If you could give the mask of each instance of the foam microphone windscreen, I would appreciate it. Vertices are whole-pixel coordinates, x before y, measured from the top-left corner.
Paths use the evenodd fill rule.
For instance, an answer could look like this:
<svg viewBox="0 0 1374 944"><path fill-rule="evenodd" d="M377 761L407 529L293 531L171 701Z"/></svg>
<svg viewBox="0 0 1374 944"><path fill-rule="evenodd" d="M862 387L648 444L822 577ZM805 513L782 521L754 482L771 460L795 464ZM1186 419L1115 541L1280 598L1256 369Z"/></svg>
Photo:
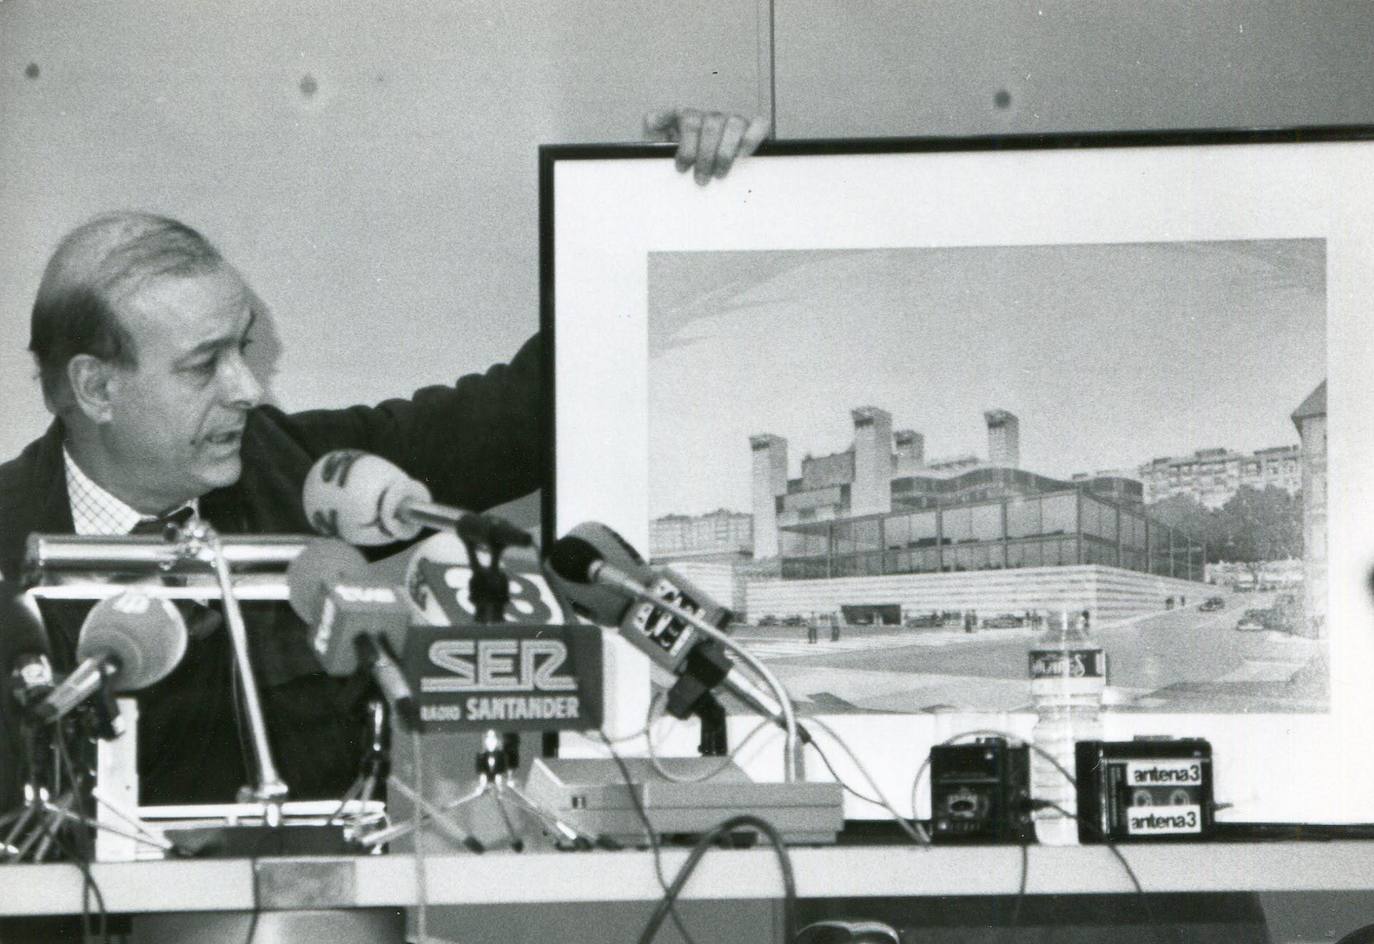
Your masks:
<svg viewBox="0 0 1374 944"><path fill-rule="evenodd" d="M369 579L360 581L346 580L330 585L324 597L319 618L311 639L312 645L325 671L333 676L350 676L359 668L359 636L365 636L371 639L385 638L394 653L403 652L410 622L410 608L401 589L384 581Z"/></svg>
<svg viewBox="0 0 1374 944"><path fill-rule="evenodd" d="M310 470L303 488L302 499L306 515L317 532L330 537L338 537L351 544L367 546L382 545L414 538L421 531L421 525L407 520L402 513L404 505L411 501L426 503L432 501L428 489L392 463L380 457L354 450L336 450L320 458Z"/></svg>
<svg viewBox="0 0 1374 944"><path fill-rule="evenodd" d="M367 579L369 572L368 564L363 554L354 547L338 539L317 539L309 542L297 557L287 566L286 579L291 607L302 620L312 627L318 622L325 598L332 584L347 580Z"/></svg>
<svg viewBox="0 0 1374 944"><path fill-rule="evenodd" d="M115 692L129 692L145 688L165 678L181 661L187 649L187 629L184 619L170 600L160 597L151 597L135 590L127 590L121 594L101 600L89 612L80 631L76 652L76 659L113 660L119 668L110 680Z"/></svg>
<svg viewBox="0 0 1374 944"><path fill-rule="evenodd" d="M623 591L589 582L589 569L594 562L601 561L644 586L654 579L653 572L631 545L620 535L608 526L594 522L585 522L574 527L550 549L548 564L558 580L558 587L586 617L601 626L618 626L632 602Z"/></svg>
<svg viewBox="0 0 1374 944"><path fill-rule="evenodd" d="M17 583L0 581L0 672L8 672L18 656L29 654L50 655L49 640L40 614L34 601L22 591Z"/></svg>

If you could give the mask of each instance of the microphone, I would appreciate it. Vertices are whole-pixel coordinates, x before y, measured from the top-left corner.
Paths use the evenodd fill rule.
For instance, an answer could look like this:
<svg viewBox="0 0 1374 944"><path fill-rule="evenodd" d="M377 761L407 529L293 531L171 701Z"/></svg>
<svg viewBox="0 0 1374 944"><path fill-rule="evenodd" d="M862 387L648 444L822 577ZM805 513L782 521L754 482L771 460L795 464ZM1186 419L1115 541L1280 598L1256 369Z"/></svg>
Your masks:
<svg viewBox="0 0 1374 944"><path fill-rule="evenodd" d="M136 691L155 684L173 671L185 654L188 635L185 621L171 601L129 590L116 596L102 600L91 609L81 628L76 649L77 667L34 710L35 717L44 722L59 721L107 684L115 694Z"/></svg>
<svg viewBox="0 0 1374 944"><path fill-rule="evenodd" d="M299 617L312 627L317 623L330 585L343 580L367 580L370 576L369 564L363 554L354 547L338 539L311 539L286 568L286 582L290 606Z"/></svg>
<svg viewBox="0 0 1374 944"><path fill-rule="evenodd" d="M415 623L434 626L461 626L479 623L476 604L472 598L471 587L473 564L466 547L452 532L437 532L418 543L410 553L405 572L405 583ZM567 625L576 624L572 607L546 572L536 548L508 548L500 563L507 579L509 599L504 608L504 621L513 623ZM594 588L597 593L612 593L600 588Z"/></svg>
<svg viewBox="0 0 1374 944"><path fill-rule="evenodd" d="M714 613L719 624L729 623L729 611L716 605L703 593L667 568L654 572L617 533L603 525L591 524L578 526L554 544L548 558L549 567L565 582L564 589L575 608L581 608L594 623L617 626L619 633L657 664L677 676L693 678L707 691L721 686L759 713L786 727L786 713L779 702L736 669L721 643L702 628L720 629L701 615ZM677 717L686 718L692 704L669 705L669 710ZM608 555L630 562L633 571L627 572L609 562ZM590 591L605 587L616 592L616 599ZM802 742L810 743L810 735L800 726L796 727Z"/></svg>
<svg viewBox="0 0 1374 944"><path fill-rule="evenodd" d="M411 727L417 720L415 697L394 654L403 648L412 612L403 592L394 586L371 577L366 560L355 548L336 540L313 540L287 568L288 593L292 608L314 631L310 642L326 674L349 678L365 667L396 715Z"/></svg>
<svg viewBox="0 0 1374 944"><path fill-rule="evenodd" d="M47 697L55 685L49 657L50 649L47 634L40 614L33 600L11 583L0 581L0 640L4 641L5 658L0 664L9 666L9 690L23 711L27 711Z"/></svg>
<svg viewBox="0 0 1374 944"><path fill-rule="evenodd" d="M303 506L313 528L325 536L338 537L352 545L382 545L414 539L423 528L450 529L475 544L521 547L533 544L529 533L495 516L480 515L432 502L428 488L385 459L356 450L336 450L321 457L311 468L303 489Z"/></svg>

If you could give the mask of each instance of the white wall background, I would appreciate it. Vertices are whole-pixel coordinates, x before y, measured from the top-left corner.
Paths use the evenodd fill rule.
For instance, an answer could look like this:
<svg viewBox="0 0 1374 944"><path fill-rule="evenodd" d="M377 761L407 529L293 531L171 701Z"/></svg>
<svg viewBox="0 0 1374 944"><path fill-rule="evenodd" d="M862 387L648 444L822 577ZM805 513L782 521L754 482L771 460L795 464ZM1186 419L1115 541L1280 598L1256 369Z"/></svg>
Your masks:
<svg viewBox="0 0 1374 944"><path fill-rule="evenodd" d="M1374 84L1368 80L1374 6L1363 2L1029 2L966 3L959 0L504 0L182 2L151 0L0 0L0 457L9 458L47 423L25 351L29 307L46 257L63 232L97 211L140 206L177 216L203 229L240 266L274 314L282 352L274 391L288 409L372 401L505 359L537 326L537 145L548 142L635 140L646 108L679 103L776 114L780 137L813 137L1374 122Z"/></svg>
<svg viewBox="0 0 1374 944"><path fill-rule="evenodd" d="M541 0L388 2L201 3L140 0L0 0L0 402L4 408L0 457L9 458L47 424L27 353L29 309L47 256L66 229L102 210L132 206L167 213L199 227L238 265L273 312L282 347L275 393L288 409L373 401L507 359L538 326L536 147L544 142L637 140L644 110L683 101L752 113L759 107L754 0L712 0L709 14L669 0L628 3Z"/></svg>
<svg viewBox="0 0 1374 944"><path fill-rule="evenodd" d="M1374 7L1362 0L1323 0L1314 4L1285 0L1006 0L776 0L777 123L788 136L975 134L1078 130L1354 123L1374 121L1374 89L1368 63L1374 36Z"/></svg>

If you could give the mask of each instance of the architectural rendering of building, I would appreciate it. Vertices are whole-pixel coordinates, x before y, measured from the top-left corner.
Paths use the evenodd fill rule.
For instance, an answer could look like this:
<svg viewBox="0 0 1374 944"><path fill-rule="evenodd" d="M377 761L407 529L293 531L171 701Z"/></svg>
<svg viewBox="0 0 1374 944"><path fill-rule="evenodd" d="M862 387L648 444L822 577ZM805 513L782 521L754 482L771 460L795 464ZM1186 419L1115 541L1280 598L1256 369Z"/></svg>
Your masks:
<svg viewBox="0 0 1374 944"><path fill-rule="evenodd" d="M1140 467L1139 474L1143 484L1146 503L1153 503L1175 495L1188 495L1208 508L1221 508L1243 485L1261 490L1271 485L1296 495L1303 483L1300 461L1301 446L1293 445L1267 448L1248 454L1217 448L1199 450L1188 456L1156 458Z"/></svg>
<svg viewBox="0 0 1374 944"><path fill-rule="evenodd" d="M1310 636L1325 635L1327 574L1327 443L1326 384L1324 379L1294 412L1292 418L1301 439L1302 526L1305 587L1304 603L1305 629Z"/></svg>
<svg viewBox="0 0 1374 944"><path fill-rule="evenodd" d="M756 559L777 548L783 578L814 579L1097 564L1188 580L1201 580L1205 561L1201 545L1151 519L1143 512L1141 483L1121 476L1097 476L1066 483L1019 468L1019 420L1003 409L986 411L990 458L984 462L973 457L921 464L924 442L913 432L893 436L891 415L872 406L853 409L854 443L844 452L803 459L800 478L786 480L778 472L787 468L787 440L771 434L752 437Z"/></svg>
<svg viewBox="0 0 1374 944"><path fill-rule="evenodd" d="M725 560L753 557L753 517L746 513L719 509L705 514L694 516L671 514L650 521L650 557L657 562L687 559L708 560Z"/></svg>

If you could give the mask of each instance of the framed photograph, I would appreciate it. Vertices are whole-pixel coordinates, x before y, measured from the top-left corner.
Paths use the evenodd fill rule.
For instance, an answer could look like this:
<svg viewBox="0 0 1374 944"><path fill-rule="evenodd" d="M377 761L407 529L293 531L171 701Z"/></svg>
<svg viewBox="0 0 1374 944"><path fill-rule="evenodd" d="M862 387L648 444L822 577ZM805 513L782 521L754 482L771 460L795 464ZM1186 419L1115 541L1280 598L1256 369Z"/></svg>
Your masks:
<svg viewBox="0 0 1374 944"><path fill-rule="evenodd" d="M668 146L545 147L541 157L542 313L553 402L553 473L544 497L545 545L584 520L612 525L656 565L670 566L738 614L732 634L780 676L804 716L821 716L844 737L901 809L910 805L912 779L932 744L976 728L1031 733L1028 649L1067 624L1104 649L1109 667L1103 715L1106 738L1204 737L1213 744L1220 821L1347 822L1374 819L1374 755L1368 736L1374 663L1374 432L1374 128L1219 133L775 143L704 188L676 174ZM779 752L767 746L749 754L761 777L776 776ZM853 800L849 816L881 815Z"/></svg>

